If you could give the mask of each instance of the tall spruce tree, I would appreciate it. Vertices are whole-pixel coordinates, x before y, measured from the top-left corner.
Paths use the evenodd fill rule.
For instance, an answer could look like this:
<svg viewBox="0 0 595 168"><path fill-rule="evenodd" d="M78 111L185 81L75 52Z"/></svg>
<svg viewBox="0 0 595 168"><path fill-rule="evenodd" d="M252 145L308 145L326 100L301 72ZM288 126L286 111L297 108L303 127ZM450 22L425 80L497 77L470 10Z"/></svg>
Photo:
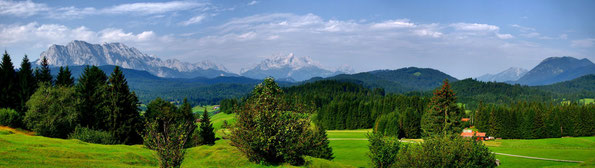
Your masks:
<svg viewBox="0 0 595 168"><path fill-rule="evenodd" d="M139 102L137 97L134 92L130 92L127 82L119 66L116 66L109 79L107 89L109 97L109 111L107 123L108 125L108 129L121 143L132 144L142 143L142 138L139 133L141 130L142 125L138 107Z"/></svg>
<svg viewBox="0 0 595 168"><path fill-rule="evenodd" d="M78 110L81 114L81 126L99 130L107 130L106 118L107 114L107 103L106 85L107 77L105 73L96 66L87 66L83 71L76 86L76 90L80 101L78 108Z"/></svg>
<svg viewBox="0 0 595 168"><path fill-rule="evenodd" d="M26 103L30 98L30 96L34 93L38 86L36 81L31 67L31 63L30 63L27 55L25 55L22 61L20 70L17 74L17 77L19 81L18 98L19 103L17 109L17 110L21 116L24 116L24 114L27 110L26 107Z"/></svg>
<svg viewBox="0 0 595 168"><path fill-rule="evenodd" d="M210 118L206 108L205 108L203 113L200 125L200 129L201 143L205 145L214 145L215 143L215 136L214 129L210 120Z"/></svg>
<svg viewBox="0 0 595 168"><path fill-rule="evenodd" d="M64 67L60 67L59 72L56 78L56 84L57 86L70 87L74 85L74 79L72 76L71 72L68 67L67 65L64 69Z"/></svg>
<svg viewBox="0 0 595 168"><path fill-rule="evenodd" d="M35 76L38 83L42 83L46 82L51 85L53 82L53 78L50 71L49 64L49 63L46 57L43 57L41 63L41 68L36 68L35 72Z"/></svg>
<svg viewBox="0 0 595 168"><path fill-rule="evenodd" d="M194 122L195 120L195 118L192 112L192 108L190 104L187 99L188 98L184 98L183 103L181 108L180 108L182 116L183 117L185 121L189 121Z"/></svg>
<svg viewBox="0 0 595 168"><path fill-rule="evenodd" d="M18 86L16 80L16 74L9 54L5 51L3 55L2 60L0 67L0 80L3 80L0 83L0 108L9 108L14 109L18 106L16 89Z"/></svg>
<svg viewBox="0 0 595 168"><path fill-rule="evenodd" d="M460 132L461 130L461 126L460 121L462 117L462 114L459 108L456 104L456 98L455 94L450 87L448 80L444 80L443 84L440 89L435 90L434 95L431 99L429 106L426 113L422 117L421 125L424 137L439 135L445 135Z"/></svg>
<svg viewBox="0 0 595 168"><path fill-rule="evenodd" d="M330 146L330 141L328 140L326 131L322 126L318 126L313 130L312 139L308 142L312 144L310 144L310 148L308 152L307 151L307 155L312 156L317 158L321 158L330 160L334 159L333 154L332 148Z"/></svg>

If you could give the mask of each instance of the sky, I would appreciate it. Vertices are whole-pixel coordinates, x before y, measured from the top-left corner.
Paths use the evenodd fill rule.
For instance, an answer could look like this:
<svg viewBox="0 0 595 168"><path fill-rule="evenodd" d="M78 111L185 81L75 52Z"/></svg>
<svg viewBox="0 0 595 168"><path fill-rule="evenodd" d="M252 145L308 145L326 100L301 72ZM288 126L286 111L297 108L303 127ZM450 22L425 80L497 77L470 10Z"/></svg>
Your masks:
<svg viewBox="0 0 595 168"><path fill-rule="evenodd" d="M376 1L336 0L326 1L282 0L270 1L256 0L182 1L125 1L107 0L103 1L89 0L10 1L0 0L0 47L10 54L14 64L18 66L26 53L33 61L52 44L64 45L74 40L83 40L91 43L120 42L162 59L175 59L193 63L207 60L223 65L232 72L238 73L241 69L253 66L267 58L291 53L299 57L310 57L329 70L348 66L359 72L381 69L396 69L406 67L434 68L460 79L480 76L487 73L497 73L511 67L532 68L548 57L570 56L595 60L595 1L583 0L564 1L536 0L521 1L513 0L486 1L482 0L444 1Z"/></svg>

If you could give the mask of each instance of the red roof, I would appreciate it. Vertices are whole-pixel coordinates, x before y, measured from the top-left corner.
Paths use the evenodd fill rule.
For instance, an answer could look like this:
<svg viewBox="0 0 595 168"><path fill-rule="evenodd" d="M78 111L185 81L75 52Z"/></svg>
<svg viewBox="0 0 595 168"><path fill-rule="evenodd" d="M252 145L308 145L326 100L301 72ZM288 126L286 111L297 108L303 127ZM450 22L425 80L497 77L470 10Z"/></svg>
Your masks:
<svg viewBox="0 0 595 168"><path fill-rule="evenodd" d="M461 121L466 122L470 120L469 118L462 118Z"/></svg>
<svg viewBox="0 0 595 168"><path fill-rule="evenodd" d="M478 132L472 131L474 132L463 132L462 131L461 136L466 137L473 137L475 135L477 137L485 137L486 133L482 132Z"/></svg>

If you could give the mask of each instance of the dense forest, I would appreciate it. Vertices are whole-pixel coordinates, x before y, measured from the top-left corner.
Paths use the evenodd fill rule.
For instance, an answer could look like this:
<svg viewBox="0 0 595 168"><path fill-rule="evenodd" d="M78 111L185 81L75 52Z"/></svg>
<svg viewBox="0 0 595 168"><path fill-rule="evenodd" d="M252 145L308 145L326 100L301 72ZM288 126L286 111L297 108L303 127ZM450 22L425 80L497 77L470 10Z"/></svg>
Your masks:
<svg viewBox="0 0 595 168"><path fill-rule="evenodd" d="M481 104L473 116L472 124L481 131L486 132L490 136L502 138L517 139L556 138L567 136L590 136L595 135L595 104L580 105L576 103L563 104L541 103L533 102L529 103L525 102L520 102L507 105L493 105L495 104L485 105Z"/></svg>
<svg viewBox="0 0 595 168"><path fill-rule="evenodd" d="M572 100L570 105L562 105L562 96L573 94L575 89L568 91L552 91L541 88L492 82L481 82L471 79L452 82L452 89L458 106L452 108L464 117L473 117L473 123L461 123L466 127L476 124L480 131L486 131L490 135L506 138L519 138L525 135L529 138L539 138L569 136L582 136L593 134L592 128L582 126L593 122L593 105L578 104ZM377 88L373 89L363 86L361 82L345 80L322 80L284 88L285 94L283 99L309 105L314 112L313 119L315 123L329 129L355 129L372 128L386 135L411 138L418 138L422 136L421 120L423 115L428 111L431 93L423 92L412 92L404 94L385 93L384 89ZM231 113L243 104L245 98L227 99L221 102L222 112ZM543 134L537 129L541 127L532 125L544 122L549 124L548 129L558 128L568 131L555 134ZM567 84L567 88L578 87L584 87L588 81L592 81L592 74L569 82L577 84ZM496 126L485 125L490 122L500 124ZM501 111L514 111L509 114ZM511 126L506 123L515 121ZM523 127L516 128L521 122ZM495 117L494 114L503 114ZM512 120L503 116L512 117ZM496 120L507 122L494 122ZM582 118L578 118L579 113Z"/></svg>

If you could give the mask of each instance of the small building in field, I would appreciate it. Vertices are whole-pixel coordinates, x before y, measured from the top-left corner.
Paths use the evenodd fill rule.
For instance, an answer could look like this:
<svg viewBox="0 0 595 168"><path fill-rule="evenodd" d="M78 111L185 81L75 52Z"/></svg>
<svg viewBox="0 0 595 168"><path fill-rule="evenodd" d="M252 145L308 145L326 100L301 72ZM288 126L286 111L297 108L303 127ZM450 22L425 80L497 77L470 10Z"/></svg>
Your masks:
<svg viewBox="0 0 595 168"><path fill-rule="evenodd" d="M476 138L476 140L486 140L486 133L482 132L479 132L468 129L465 129L460 135L463 137L471 138L475 136Z"/></svg>
<svg viewBox="0 0 595 168"><path fill-rule="evenodd" d="M220 107L220 105L217 105L213 107L213 110L218 110Z"/></svg>

